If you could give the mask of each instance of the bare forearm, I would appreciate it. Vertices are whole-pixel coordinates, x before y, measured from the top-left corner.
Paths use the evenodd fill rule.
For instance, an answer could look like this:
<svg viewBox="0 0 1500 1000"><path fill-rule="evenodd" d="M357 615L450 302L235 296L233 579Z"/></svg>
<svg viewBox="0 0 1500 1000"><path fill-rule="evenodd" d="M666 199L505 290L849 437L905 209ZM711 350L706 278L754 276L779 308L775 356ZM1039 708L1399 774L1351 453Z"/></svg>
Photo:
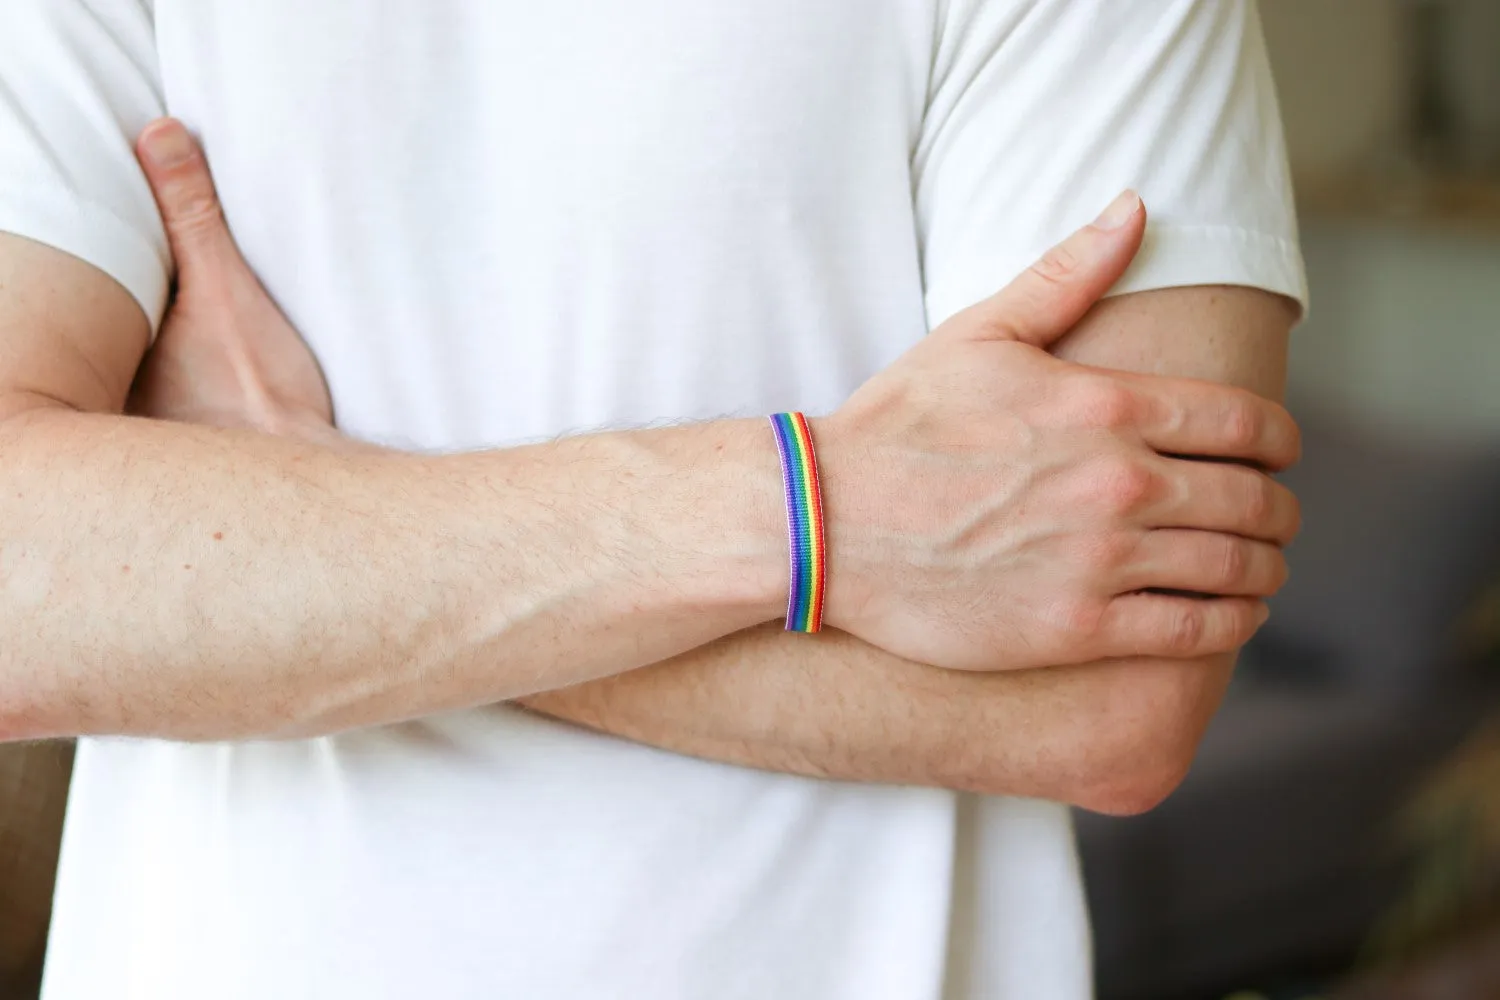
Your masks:
<svg viewBox="0 0 1500 1000"><path fill-rule="evenodd" d="M1179 776L1176 763L1195 743L1227 680L1229 656L1207 661L1138 660L997 674L958 673L901 660L840 632L826 631L815 638L787 634L776 623L741 632L658 665L572 688L526 697L521 703L544 714L634 741L701 758L810 777L917 785L1046 798L1111 812L1130 812L1154 803ZM1143 713L1188 717L1193 723L1165 735L1186 745L1140 740ZM1117 764L1123 754L1131 757L1135 769L1123 774Z"/></svg>
<svg viewBox="0 0 1500 1000"><path fill-rule="evenodd" d="M806 777L927 786L1052 799L1103 811L1130 812L1154 803L1179 776L1177 763L1189 755L1227 682L1232 656L1186 661L1145 659L997 674L950 671L903 659L832 628L813 636L789 634L775 621L721 638L651 666L516 699L532 710L591 729L690 756ZM315 424L302 432L349 453L369 448ZM1150 715L1184 720L1183 726L1152 727ZM1130 773L1118 767L1123 757L1137 765ZM1155 728L1157 739L1142 740L1141 732Z"/></svg>
<svg viewBox="0 0 1500 1000"><path fill-rule="evenodd" d="M601 682L526 699L526 704L546 714L665 749L748 766L851 780L923 784L1056 799L1108 811L1129 811L1151 804L1178 781L1228 682L1234 659L1231 654L1195 660L1137 659L992 676L960 675L905 661L839 634L814 642L766 629L734 635L665 663ZM1289 304L1259 291L1205 288L1131 296L1102 303L1057 351L1072 360L1112 368L1193 376L1237 384L1274 398L1283 393Z"/></svg>
<svg viewBox="0 0 1500 1000"><path fill-rule="evenodd" d="M0 421L0 526L0 739L107 733L213 738L317 733L509 698L659 661L774 615L781 566L776 459L758 423L735 422L569 439L529 448L441 457L329 448L289 438L33 406Z"/></svg>

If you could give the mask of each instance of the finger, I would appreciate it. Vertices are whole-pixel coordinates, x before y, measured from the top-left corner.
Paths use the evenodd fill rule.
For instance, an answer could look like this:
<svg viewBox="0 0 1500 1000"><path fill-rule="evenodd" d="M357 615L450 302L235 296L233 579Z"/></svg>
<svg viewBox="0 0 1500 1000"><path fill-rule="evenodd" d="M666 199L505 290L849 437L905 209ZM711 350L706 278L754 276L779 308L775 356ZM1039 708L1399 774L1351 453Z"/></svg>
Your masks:
<svg viewBox="0 0 1500 1000"><path fill-rule="evenodd" d="M1201 598L1148 594L1131 594L1115 598L1106 610L1100 626L1105 658L1125 656L1147 656L1185 659L1233 651L1244 645L1266 619L1268 612L1264 601L1243 597Z"/></svg>
<svg viewBox="0 0 1500 1000"><path fill-rule="evenodd" d="M1121 584L1123 590L1162 589L1221 596L1269 597L1278 591L1287 579L1286 559L1280 547L1267 543L1215 532L1173 529L1161 529L1146 533L1132 563L1126 567Z"/></svg>
<svg viewBox="0 0 1500 1000"><path fill-rule="evenodd" d="M1113 372L1109 374L1122 382L1133 392L1138 426L1146 443L1158 452L1175 455L1225 458L1252 463L1277 472L1298 462L1301 451L1300 430L1283 405L1246 390L1209 381Z"/></svg>
<svg viewBox="0 0 1500 1000"><path fill-rule="evenodd" d="M989 338L1020 341L1045 349L1071 329L1125 272L1140 246L1146 223L1146 211L1137 193L1126 190L1095 221L1072 234L995 295L971 308L971 316L981 321L978 325L959 324L960 329L982 329Z"/></svg>
<svg viewBox="0 0 1500 1000"><path fill-rule="evenodd" d="M1300 505L1292 492L1263 472L1229 463L1180 459L1162 459L1167 499L1146 512L1148 526L1154 528L1180 528L1229 533L1281 545L1290 544L1300 528Z"/></svg>
<svg viewBox="0 0 1500 1000"><path fill-rule="evenodd" d="M182 123L174 119L166 118L149 123L137 140L137 154L157 202L179 270L189 269L210 259L231 244L218 196L201 148Z"/></svg>

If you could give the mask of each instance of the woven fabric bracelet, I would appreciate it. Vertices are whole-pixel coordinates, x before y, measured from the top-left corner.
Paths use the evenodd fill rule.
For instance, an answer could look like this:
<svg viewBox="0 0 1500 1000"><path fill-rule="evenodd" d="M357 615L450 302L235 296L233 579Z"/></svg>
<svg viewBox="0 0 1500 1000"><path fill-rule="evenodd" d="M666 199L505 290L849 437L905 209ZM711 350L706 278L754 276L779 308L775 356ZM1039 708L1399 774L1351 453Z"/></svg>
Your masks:
<svg viewBox="0 0 1500 1000"><path fill-rule="evenodd" d="M791 578L785 627L787 631L814 633L821 629L826 582L827 555L818 471L811 432L806 417L800 412L774 414L769 418L775 433L784 479L789 529Z"/></svg>

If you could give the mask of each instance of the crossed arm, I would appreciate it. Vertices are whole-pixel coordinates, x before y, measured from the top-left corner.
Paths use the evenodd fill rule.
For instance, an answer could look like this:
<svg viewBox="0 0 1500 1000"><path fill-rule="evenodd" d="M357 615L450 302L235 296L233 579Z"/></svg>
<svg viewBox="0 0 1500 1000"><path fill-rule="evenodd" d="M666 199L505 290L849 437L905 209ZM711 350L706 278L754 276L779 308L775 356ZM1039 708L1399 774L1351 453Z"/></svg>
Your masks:
<svg viewBox="0 0 1500 1000"><path fill-rule="evenodd" d="M1187 660L1146 657L996 674L959 673L902 660L840 632L812 638L787 635L773 624L728 637L663 663L576 687L531 696L522 703L546 714L642 743L705 758L817 777L926 785L1058 800L1104 812L1133 814L1153 807L1179 784L1229 680L1233 654ZM1254 289L1210 287L1163 290L1104 300L1058 348L1059 355L1092 365L1216 380L1280 399L1284 386L1288 336L1296 311L1288 300Z"/></svg>
<svg viewBox="0 0 1500 1000"><path fill-rule="evenodd" d="M772 623L725 637L654 666L519 699L536 711L638 742L714 760L816 777L919 784L1061 800L1109 812L1138 812L1156 803L1180 781L1232 670L1232 653L1186 659L1142 657L1021 672L980 674L943 670L896 656L835 629L814 637L788 636ZM1275 399L1281 395L1293 304L1247 288L1186 288L1123 297L1098 303L1053 350L1084 365L1226 382ZM178 301L223 317L231 311L199 293L206 247L232 244L215 212L200 226L182 207L214 203L212 184L200 160L173 172L146 165L189 279ZM299 339L282 317L268 313L252 324L266 342ZM321 438L328 441L326 417L309 422ZM239 266L240 285L254 285L247 266ZM219 285L237 284L219 268Z"/></svg>
<svg viewBox="0 0 1500 1000"><path fill-rule="evenodd" d="M1228 657L1134 660L993 675L961 673L911 663L841 633L806 641L748 625L770 617L754 598L728 592L714 607L666 608L656 642L647 646L604 615L567 650L555 650L558 620L529 607L475 621L500 593L524 603L528 581L498 577L480 550L524 543L526 530L566 533L574 526L545 523L554 504L512 497L513 520L480 540L446 518L475 487L503 494L524 454L459 457L436 463L413 456L346 454L275 436L158 424L116 416L145 341L144 320L119 286L80 262L13 239L0 248L0 330L13 380L0 405L0 444L16 494L0 497L9 526L3 582L8 594L0 732L23 737L94 731L154 731L185 738L274 733L266 717L236 716L236 706L265 706L268 685L300 691L297 664L314 664L339 678L314 716L338 717L339 704L385 700L382 719L471 703L481 690L498 698L521 696L538 711L672 750L795 773L1039 795L1112 811L1144 809L1181 775L1228 673ZM1150 292L1103 304L1080 326L1062 352L1096 364L1208 377L1275 394L1291 309L1270 295L1236 288ZM615 468L629 460L669 481L675 468L746 430L726 425L712 436L579 441L566 469ZM119 656L171 656L175 637L183 663L162 663L160 699L176 706L140 721L141 675L124 698ZM688 540L719 562L720 524L776 518L773 506L723 514ZM54 676L40 677L36 632L71 636L73 658ZM641 588L625 575L598 606L627 605L634 616L662 581ZM331 628L351 610L396 626L372 641L367 630ZM227 592L183 593L185 574L206 566ZM186 598L187 620L164 621L155 607L166 596ZM511 656L498 680L493 665L500 653L542 644L536 661ZM348 551L371 552L375 567L350 573ZM762 462L731 473L775 479L774 466ZM402 608L446 605L441 615L403 617ZM543 659L575 666L541 676ZM582 580L548 578L548 585L565 591ZM433 496L412 489L417 479L435 483ZM692 579L702 568L685 564L677 578ZM272 718L311 711L301 704ZM582 488L565 478L554 489Z"/></svg>
<svg viewBox="0 0 1500 1000"><path fill-rule="evenodd" d="M1180 783L1227 684L1235 661L1232 653L1185 659L1139 657L1015 672L970 674L909 661L832 628L816 636L789 635L773 622L724 637L661 663L580 685L525 696L516 702L539 713L632 741L697 757L809 777L923 785L1062 801L1107 813L1137 813L1155 806ZM1056 353L1085 364L1222 381L1279 399L1295 306L1269 293L1240 287L1167 289L1103 301L1059 346Z"/></svg>

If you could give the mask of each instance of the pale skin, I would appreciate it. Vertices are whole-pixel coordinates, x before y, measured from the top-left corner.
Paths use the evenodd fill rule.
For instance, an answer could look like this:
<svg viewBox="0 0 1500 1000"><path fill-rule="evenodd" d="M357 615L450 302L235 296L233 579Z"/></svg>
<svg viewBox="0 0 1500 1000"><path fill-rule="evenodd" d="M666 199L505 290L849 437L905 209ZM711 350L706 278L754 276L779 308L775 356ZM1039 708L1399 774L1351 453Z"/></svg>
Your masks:
<svg viewBox="0 0 1500 1000"><path fill-rule="evenodd" d="M147 341L145 321L123 290L82 263L18 239L0 243L0 464L8 602L0 618L0 734L20 738L109 732L213 739L322 733L517 697L538 710L672 750L799 773L1037 795L1119 812L1147 806L1179 777L1227 676L1229 657L1263 619L1262 601L1285 577L1280 548L1296 529L1296 502L1258 470L1170 456L1191 454L1279 469L1296 458L1296 429L1277 405L1214 381L1275 395L1291 308L1266 294L1228 289L1156 293L1093 306L1135 253L1146 218L1137 201L1118 218L1083 231L996 298L954 319L817 424L837 576L828 598L828 636L786 637L761 624L776 617L786 587L778 472L765 427L756 420L574 438L536 447L458 456L399 455L339 440L314 361L234 251L199 156L171 165L146 156L180 266L180 296L130 400L142 418L118 417ZM1104 365L1214 380L1111 374ZM167 124L149 131L145 147L178 138ZM1140 592L1150 587L1202 593L1203 599Z"/></svg>

